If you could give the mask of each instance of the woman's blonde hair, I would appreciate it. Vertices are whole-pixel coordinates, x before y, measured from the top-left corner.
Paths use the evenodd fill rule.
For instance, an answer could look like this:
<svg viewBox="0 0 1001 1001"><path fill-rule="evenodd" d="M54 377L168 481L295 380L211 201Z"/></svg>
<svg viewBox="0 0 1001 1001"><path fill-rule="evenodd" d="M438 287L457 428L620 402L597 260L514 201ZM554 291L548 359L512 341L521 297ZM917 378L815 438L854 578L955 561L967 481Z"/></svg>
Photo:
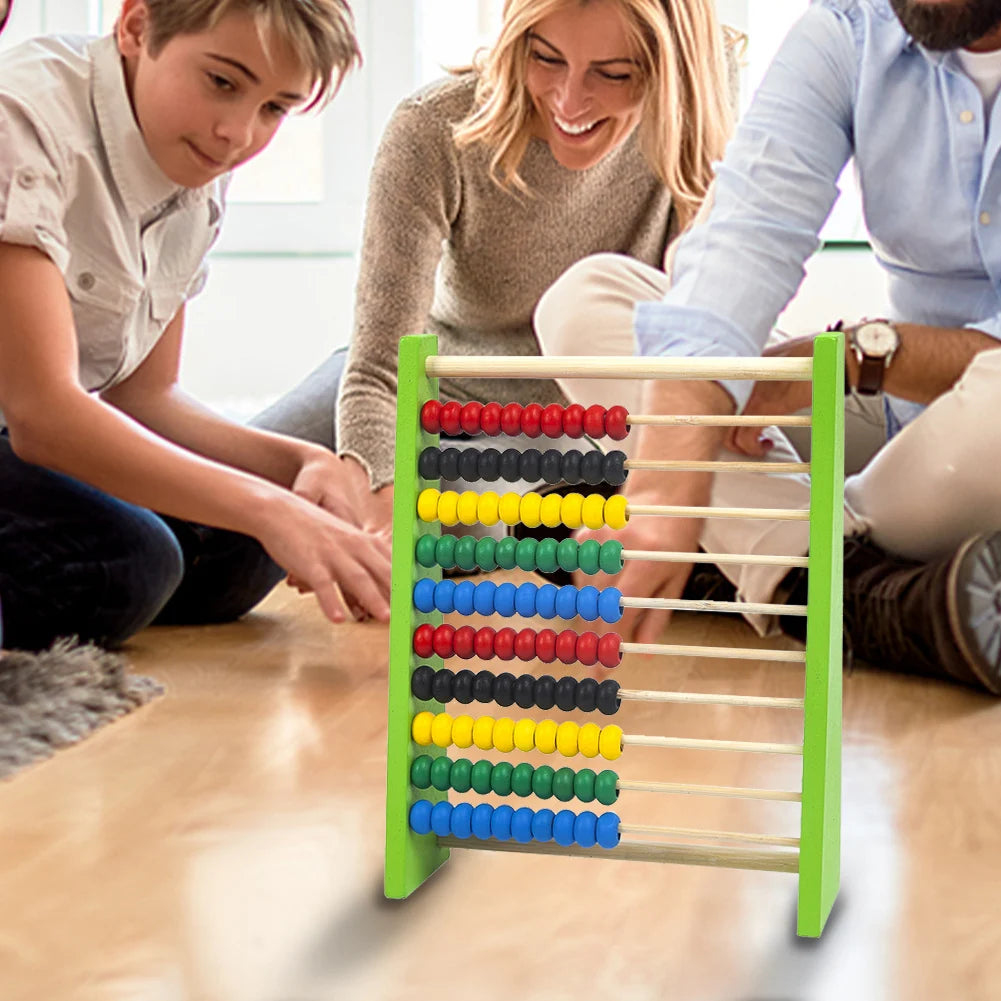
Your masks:
<svg viewBox="0 0 1001 1001"><path fill-rule="evenodd" d="M728 29L725 34L716 20L713 0L615 0L625 15L629 41L640 68L644 96L639 132L640 146L652 169L670 192L682 228L693 218L712 181L712 163L721 157L733 126L731 91L724 46L737 46L742 36ZM475 109L453 132L459 146L482 142L492 150L490 176L502 188L528 192L518 171L529 141L534 108L525 84L530 48L529 33L540 20L557 10L577 4L583 6L594 0L505 0L502 29L494 46L473 63L478 76Z"/></svg>

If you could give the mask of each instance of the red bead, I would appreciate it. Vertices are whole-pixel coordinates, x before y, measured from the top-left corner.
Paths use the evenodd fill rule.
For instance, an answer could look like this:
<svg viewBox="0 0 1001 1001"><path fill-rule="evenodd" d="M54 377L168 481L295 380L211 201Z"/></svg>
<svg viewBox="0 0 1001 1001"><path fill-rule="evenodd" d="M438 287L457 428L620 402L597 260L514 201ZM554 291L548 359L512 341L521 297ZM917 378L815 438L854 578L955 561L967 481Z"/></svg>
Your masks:
<svg viewBox="0 0 1001 1001"><path fill-rule="evenodd" d="M477 434L480 430L480 416L484 406L474 400L463 405L460 412L460 425L462 430L467 434L472 435Z"/></svg>
<svg viewBox="0 0 1001 1001"><path fill-rule="evenodd" d="M471 659L474 655L474 646L476 630L473 626L466 625L457 629L455 633L453 642L455 656L464 659Z"/></svg>
<svg viewBox="0 0 1001 1001"><path fill-rule="evenodd" d="M422 658L426 658L431 656L433 652L433 638L434 628L429 624L423 624L416 629L413 639L413 649L417 656Z"/></svg>
<svg viewBox="0 0 1001 1001"><path fill-rule="evenodd" d="M433 399L427 401L422 407L420 413L420 418L421 426L426 433L435 434L440 433L440 415L441 405L439 401Z"/></svg>
<svg viewBox="0 0 1001 1001"><path fill-rule="evenodd" d="M455 627L448 624L443 624L434 629L432 642L433 650L436 655L442 658L447 658L452 656L454 651L454 641Z"/></svg>
<svg viewBox="0 0 1001 1001"><path fill-rule="evenodd" d="M550 404L542 412L540 420L540 425L542 433L550 438L557 438L562 436L563 432L563 407L558 404Z"/></svg>
<svg viewBox="0 0 1001 1001"><path fill-rule="evenodd" d="M583 430L591 439L601 439L605 434L605 408L599 405L592 405L585 410L583 417Z"/></svg>
<svg viewBox="0 0 1001 1001"><path fill-rule="evenodd" d="M474 650L476 657L482 660L489 660L493 658L494 654L494 642L495 630L490 627L482 627L476 631L474 642Z"/></svg>
<svg viewBox="0 0 1001 1001"><path fill-rule="evenodd" d="M516 631L512 628L506 627L497 631L494 640L494 652L499 659L507 661L514 659L515 653L514 649L516 636Z"/></svg>
<svg viewBox="0 0 1001 1001"><path fill-rule="evenodd" d="M578 661L582 664L589 666L595 665L598 661L598 654L599 638L597 634L593 632L586 632L577 637L576 654Z"/></svg>
<svg viewBox="0 0 1001 1001"><path fill-rule="evenodd" d="M442 433L454 436L461 433L461 417L462 405L455 401L450 401L442 405L440 412L440 423Z"/></svg>
<svg viewBox="0 0 1001 1001"><path fill-rule="evenodd" d="M554 630L550 629L544 629L539 631L536 637L535 654L538 659L545 663L552 663L556 658L556 634Z"/></svg>
<svg viewBox="0 0 1001 1001"><path fill-rule="evenodd" d="M525 628L518 632L515 641L515 654L518 659L524 661L529 661L535 659L536 653L536 634L534 630L530 628Z"/></svg>
<svg viewBox="0 0 1001 1001"><path fill-rule="evenodd" d="M577 660L576 647L577 635L573 630L567 629L560 632L556 639L555 649L557 658L563 663L568 665L573 663Z"/></svg>
<svg viewBox="0 0 1001 1001"><path fill-rule="evenodd" d="M609 668L617 667L621 661L621 652L620 650L621 638L617 633L606 633L600 637L598 644L598 658L602 665Z"/></svg>
<svg viewBox="0 0 1001 1001"><path fill-rule="evenodd" d="M484 406L480 414L480 430L485 434L489 436L497 436L501 428L502 409L500 404L496 402L490 402Z"/></svg>
<svg viewBox="0 0 1001 1001"><path fill-rule="evenodd" d="M501 429L506 435L513 436L518 436L521 432L522 406L517 403L510 403L502 408L500 422L501 420Z"/></svg>
<svg viewBox="0 0 1001 1001"><path fill-rule="evenodd" d="M605 433L614 440L622 440L626 438L629 432L626 422L629 414L623 406L614 406L609 408L605 416ZM442 422L444 428L444 415L443 413Z"/></svg>
<svg viewBox="0 0 1001 1001"><path fill-rule="evenodd" d="M579 438L583 436L584 430L584 417L585 411L583 406L579 404L572 404L565 409L562 419L562 429L564 434L572 438Z"/></svg>
<svg viewBox="0 0 1001 1001"><path fill-rule="evenodd" d="M521 432L530 438L534 438L539 436L541 432L541 420L543 409L538 403L533 403L526 406L523 410L521 416Z"/></svg>

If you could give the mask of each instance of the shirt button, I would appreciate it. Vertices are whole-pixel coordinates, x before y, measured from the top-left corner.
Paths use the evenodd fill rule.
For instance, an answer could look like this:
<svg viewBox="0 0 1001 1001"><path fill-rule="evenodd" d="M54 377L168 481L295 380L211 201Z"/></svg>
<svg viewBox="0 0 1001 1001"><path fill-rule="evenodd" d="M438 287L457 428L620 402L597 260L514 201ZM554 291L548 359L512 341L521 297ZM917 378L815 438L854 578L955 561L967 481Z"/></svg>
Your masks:
<svg viewBox="0 0 1001 1001"><path fill-rule="evenodd" d="M77 283L80 289L84 291L89 291L94 288L96 281L95 276L89 272L82 272L77 279Z"/></svg>
<svg viewBox="0 0 1001 1001"><path fill-rule="evenodd" d="M964 110L959 114L959 119L963 124L967 124L971 123L974 119L974 113L970 110Z"/></svg>
<svg viewBox="0 0 1001 1001"><path fill-rule="evenodd" d="M980 223L985 226L989 225L991 222L991 216L989 212L985 211L980 214L979 219Z"/></svg>
<svg viewBox="0 0 1001 1001"><path fill-rule="evenodd" d="M37 182L38 178L37 172L29 167L20 171L18 175L18 182L22 188L29 189L33 187Z"/></svg>

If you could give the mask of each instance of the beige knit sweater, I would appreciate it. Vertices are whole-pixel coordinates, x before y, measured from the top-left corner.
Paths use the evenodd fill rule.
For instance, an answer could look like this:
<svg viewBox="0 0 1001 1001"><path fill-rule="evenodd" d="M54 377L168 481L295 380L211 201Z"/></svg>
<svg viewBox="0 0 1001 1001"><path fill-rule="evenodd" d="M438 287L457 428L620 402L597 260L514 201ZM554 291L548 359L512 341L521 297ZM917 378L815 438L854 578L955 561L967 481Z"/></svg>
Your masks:
<svg viewBox="0 0 1001 1001"><path fill-rule="evenodd" d="M435 83L402 102L391 119L378 151L370 183L349 359L338 402L337 451L357 458L368 470L373 490L393 481L398 341L405 333L436 333L441 355L536 355L539 349L531 326L532 313L541 295L572 263L603 250L626 254L659 268L675 228L669 193L650 170L640 152L636 134L591 169L573 172L557 164L544 141L532 139L519 171L534 195L528 198L504 192L488 176L490 153L483 145L456 149L451 130L472 108L475 78L469 74ZM564 401L554 382L534 380L442 380L440 399L548 403ZM601 344L581 345L581 353L601 354Z"/></svg>

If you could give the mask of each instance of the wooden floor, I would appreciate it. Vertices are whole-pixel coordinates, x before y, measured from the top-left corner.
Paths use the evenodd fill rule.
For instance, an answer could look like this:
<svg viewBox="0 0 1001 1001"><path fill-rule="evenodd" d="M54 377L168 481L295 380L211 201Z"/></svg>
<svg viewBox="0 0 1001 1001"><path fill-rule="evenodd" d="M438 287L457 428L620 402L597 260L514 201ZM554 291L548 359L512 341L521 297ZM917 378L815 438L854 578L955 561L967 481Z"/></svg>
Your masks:
<svg viewBox="0 0 1001 1001"><path fill-rule="evenodd" d="M845 676L843 892L823 940L807 943L794 938L795 877L789 875L480 852L454 852L446 867L406 902L386 902L382 893L386 630L373 624L330 628L309 601L281 588L255 615L231 627L147 630L127 651L137 672L153 675L167 686L167 696L0 786L0 1000L5 1001L233 1001L607 999L614 1001L933 1001L1001 999L1001 704L957 688L864 670ZM632 658L618 672L625 687L801 695L799 669L753 662ZM788 711L630 704L620 716L626 732L795 740L801 717ZM620 762L623 776L795 788L799 763L775 757L639 749ZM623 819L796 834L797 806L629 793L619 803ZM688 616L675 621L672 642L755 644L751 632L729 618Z"/></svg>

